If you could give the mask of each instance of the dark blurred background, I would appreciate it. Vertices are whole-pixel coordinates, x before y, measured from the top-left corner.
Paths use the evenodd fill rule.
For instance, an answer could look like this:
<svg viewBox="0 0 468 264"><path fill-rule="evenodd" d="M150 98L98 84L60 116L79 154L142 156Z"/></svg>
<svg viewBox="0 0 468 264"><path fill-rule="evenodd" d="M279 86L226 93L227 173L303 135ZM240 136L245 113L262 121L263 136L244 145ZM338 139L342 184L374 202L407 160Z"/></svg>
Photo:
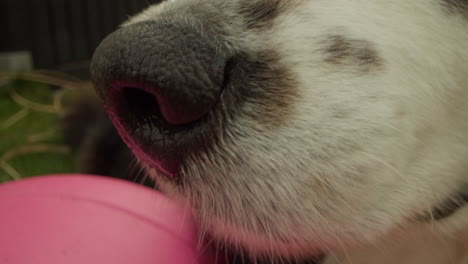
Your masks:
<svg viewBox="0 0 468 264"><path fill-rule="evenodd" d="M139 171L130 152L119 138L96 96L90 81L89 64L94 51L104 37L113 31L124 21L151 5L162 0L0 0L0 171L0 183L32 176L48 174L78 172L120 177L137 181Z"/></svg>
<svg viewBox="0 0 468 264"><path fill-rule="evenodd" d="M28 71L34 69L53 69L72 74L85 79L88 77L88 70L89 60L94 50L103 38L129 17L139 12L150 5L161 0L0 0L0 28L1 32L0 51L0 71Z"/></svg>

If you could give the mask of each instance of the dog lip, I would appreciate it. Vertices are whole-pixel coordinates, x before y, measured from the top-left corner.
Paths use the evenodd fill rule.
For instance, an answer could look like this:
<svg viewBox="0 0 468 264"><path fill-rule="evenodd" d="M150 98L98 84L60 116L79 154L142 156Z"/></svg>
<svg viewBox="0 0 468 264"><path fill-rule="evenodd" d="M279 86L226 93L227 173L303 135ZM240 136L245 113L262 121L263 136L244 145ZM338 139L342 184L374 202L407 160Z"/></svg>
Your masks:
<svg viewBox="0 0 468 264"><path fill-rule="evenodd" d="M123 114L119 110L118 103L109 103L108 101L120 100L118 98L112 98L112 100L106 100L104 105L110 119L114 125L118 133L127 146L130 148L133 153L137 158L150 166L158 169L159 170L172 177L177 177L180 170L180 166L178 158L173 155L169 153L162 155L153 154L156 151L152 151L151 148L156 146L148 146L142 143L137 141L133 135L132 137L132 128L128 127L122 120L119 116ZM110 96L116 96L115 94Z"/></svg>
<svg viewBox="0 0 468 264"><path fill-rule="evenodd" d="M152 167L156 168L161 171L165 174L172 177L178 177L179 173L180 167L178 160L174 157L174 158L165 157L165 158L154 156L150 156L141 146L130 134L129 132L123 125L118 118L112 118L113 114L109 115L119 134L124 141L131 150L136 157L145 163Z"/></svg>

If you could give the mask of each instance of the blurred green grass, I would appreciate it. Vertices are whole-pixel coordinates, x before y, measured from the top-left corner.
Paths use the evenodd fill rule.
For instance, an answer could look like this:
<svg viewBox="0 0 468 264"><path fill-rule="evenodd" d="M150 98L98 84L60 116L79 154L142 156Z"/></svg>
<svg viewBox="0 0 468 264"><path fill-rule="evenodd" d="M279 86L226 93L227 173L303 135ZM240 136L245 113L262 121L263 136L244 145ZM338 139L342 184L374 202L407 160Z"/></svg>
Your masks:
<svg viewBox="0 0 468 264"><path fill-rule="evenodd" d="M63 112L62 100L72 93L67 89L59 88L46 84L29 80L13 79L0 84L0 183L38 175L61 173L70 173L75 171L74 157L65 144L65 140L61 132L60 117Z"/></svg>

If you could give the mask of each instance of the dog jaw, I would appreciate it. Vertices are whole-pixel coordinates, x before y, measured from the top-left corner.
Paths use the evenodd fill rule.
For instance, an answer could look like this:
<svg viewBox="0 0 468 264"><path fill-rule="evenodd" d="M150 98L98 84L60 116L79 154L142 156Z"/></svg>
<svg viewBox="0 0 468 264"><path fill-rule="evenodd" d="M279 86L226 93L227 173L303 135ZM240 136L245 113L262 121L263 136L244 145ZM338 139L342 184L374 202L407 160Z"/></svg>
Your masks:
<svg viewBox="0 0 468 264"><path fill-rule="evenodd" d="M253 61L263 60L259 54L274 54L267 61L267 75L270 80L279 74L289 81L277 86L269 82L271 90L261 89L241 81L246 75L255 79L254 71L240 74L229 89L258 89L262 96L248 101L237 115L225 121L225 128L217 137L217 142L209 150L192 154L185 162L180 187L162 180L155 171L148 169L163 189L192 205L203 228L221 243L255 256L301 258L323 251L330 252L370 244L393 231L406 228L420 214L428 211L459 191L460 186L468 183L466 161L468 157L468 76L466 72L468 65L468 22L458 15L450 14L434 1L425 0L405 1L353 1L341 0L293 1L273 1L255 0L259 5L272 2L281 5L272 20L255 22L240 11L247 1L235 0L172 0L152 7L130 20L126 25L163 16L179 16L200 28L209 21L222 31L219 41L228 43L234 54L245 54Z"/></svg>

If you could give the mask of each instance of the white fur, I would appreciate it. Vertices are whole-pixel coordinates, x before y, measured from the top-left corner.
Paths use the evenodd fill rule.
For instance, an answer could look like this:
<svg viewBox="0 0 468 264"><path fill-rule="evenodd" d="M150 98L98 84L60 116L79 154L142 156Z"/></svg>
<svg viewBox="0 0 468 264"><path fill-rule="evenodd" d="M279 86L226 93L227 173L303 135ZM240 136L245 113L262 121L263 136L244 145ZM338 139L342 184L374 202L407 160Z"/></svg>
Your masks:
<svg viewBox="0 0 468 264"><path fill-rule="evenodd" d="M229 123L228 137L210 152L190 157L186 173L189 189L180 193L166 182L160 182L169 192L192 205L202 226L218 240L248 250L251 255L301 257L324 251L330 254L327 264L346 263L467 263L467 242L468 216L466 208L451 218L432 224L415 223L414 218L434 207L457 192L459 187L468 182L468 20L459 14L449 14L437 0L292 0L286 3L292 6L276 19L273 27L257 30L244 30L239 16L233 11L239 0L173 0L151 7L126 24L153 19L166 12L174 12L182 17L194 6L205 8L208 16L216 12L227 21L221 21L232 49L250 51L274 50L281 55L281 62L295 75L300 99L294 102L293 113L282 126L270 130L247 118L239 118ZM333 34L371 43L381 60L381 67L367 72L359 72L351 67L324 63L324 39ZM185 19L197 26L197 18L188 15ZM258 228L269 230L268 235L257 233ZM147 170L158 178L151 168Z"/></svg>

